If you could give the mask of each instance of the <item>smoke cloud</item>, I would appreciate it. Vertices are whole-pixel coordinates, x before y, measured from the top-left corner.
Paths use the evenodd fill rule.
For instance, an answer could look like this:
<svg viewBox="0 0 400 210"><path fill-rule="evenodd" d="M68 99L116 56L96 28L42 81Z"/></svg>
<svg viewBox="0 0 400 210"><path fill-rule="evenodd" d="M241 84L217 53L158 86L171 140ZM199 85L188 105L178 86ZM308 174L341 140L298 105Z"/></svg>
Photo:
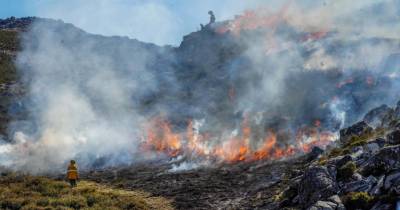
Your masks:
<svg viewBox="0 0 400 210"><path fill-rule="evenodd" d="M232 19L214 24L185 38L179 47L161 47L121 37L109 37L87 34L71 25L58 21L38 20L22 38L23 51L19 53L17 63L23 78L23 82L29 89L25 102L29 115L25 121L14 122L10 134L12 142L0 145L0 157L4 166L37 173L59 171L69 159L77 159L82 168L101 167L133 163L158 157L160 153L147 154L142 149L148 125L160 118L167 119L170 125L161 125L173 138L158 146L164 149L169 147L179 150L183 147L194 147L187 136L184 142L175 143L177 133L184 135L189 123L196 141L207 134L209 138L206 143L201 142L202 154L209 155L216 150L218 155L226 157L233 147L225 139L234 139L239 136L249 142L246 152L260 148L267 136L272 142L278 139L277 147L289 149L297 147L296 136L307 128L333 132L360 119L365 111L382 103L393 104L399 95L395 90L399 88L398 72L400 67L394 61L400 52L399 21L399 5L397 1L320 1L283 2L279 1L242 1L238 4L228 3L226 7L217 7L213 0L204 3L223 19ZM93 24L91 20L96 19L110 27L107 35L124 34L159 44L175 43L182 30L179 26L183 19L172 12L170 8L156 1L123 7L124 1L116 6L107 1L102 1L93 8L93 1L88 1L64 19L95 33L103 33L102 24ZM53 5L48 11L49 18L64 13L59 5ZM194 167L202 164L186 162L182 165L174 165L173 171ZM203 14L208 10L194 2L192 6ZM312 139L308 133L300 143L305 144ZM231 17L247 9L252 9L241 16ZM244 124L254 131L248 135ZM68 6L73 7L78 1L72 1ZM105 21L103 17L114 17ZM276 133L276 137L271 137L270 133Z"/></svg>

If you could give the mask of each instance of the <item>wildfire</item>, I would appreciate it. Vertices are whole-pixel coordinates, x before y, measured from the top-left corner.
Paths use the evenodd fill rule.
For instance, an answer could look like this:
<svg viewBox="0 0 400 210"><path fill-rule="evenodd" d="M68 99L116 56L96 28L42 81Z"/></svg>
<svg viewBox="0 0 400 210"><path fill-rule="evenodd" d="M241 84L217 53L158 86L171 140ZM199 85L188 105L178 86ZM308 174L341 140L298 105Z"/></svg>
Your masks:
<svg viewBox="0 0 400 210"><path fill-rule="evenodd" d="M159 118L155 118L148 124L142 145L142 149L149 152L156 152L160 154L164 154L171 157L175 157L181 154L194 157L225 162L229 162L254 161L266 159L279 159L290 156L300 152L309 152L313 146L325 146L335 139L335 134L328 132L319 132L320 121L316 122L316 127L308 128L306 127L299 130L296 136L296 143L292 145L285 145L279 142L276 132L269 130L265 132L265 136L261 141L255 142L257 140L252 138L253 132L249 124L249 120L246 117L241 124L240 132L233 136L215 141L208 133L201 133L194 128L193 121L189 121L186 132L174 132L168 122Z"/></svg>
<svg viewBox="0 0 400 210"><path fill-rule="evenodd" d="M236 16L234 20L230 21L226 24L217 28L216 32L221 34L226 33L229 31L236 35L239 35L241 31L246 30L254 30L260 28L270 28L274 30L279 23L286 20L286 14L288 9L291 4L290 0L275 14L266 13L263 9L253 10L249 10L245 11L243 15Z"/></svg>

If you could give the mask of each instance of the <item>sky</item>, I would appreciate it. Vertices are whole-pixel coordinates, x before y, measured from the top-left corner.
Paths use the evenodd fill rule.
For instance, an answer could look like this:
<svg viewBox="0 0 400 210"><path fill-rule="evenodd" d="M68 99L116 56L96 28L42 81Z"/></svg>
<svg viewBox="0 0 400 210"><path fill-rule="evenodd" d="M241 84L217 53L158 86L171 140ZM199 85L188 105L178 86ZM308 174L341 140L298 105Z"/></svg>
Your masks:
<svg viewBox="0 0 400 210"><path fill-rule="evenodd" d="M170 44L175 45L179 45L184 35L196 30L200 28L200 23L206 24L210 18L207 13L210 9L214 11L218 20L225 20L231 18L236 14L240 14L244 9L257 7L261 4L262 0L168 0L0 0L0 18L4 18L12 16L18 17L29 16L36 16L63 20L65 22L71 23L91 33L106 35L114 35L125 36L138 39L142 41L155 43L161 45ZM274 4L279 5L276 0L271 0Z"/></svg>
<svg viewBox="0 0 400 210"><path fill-rule="evenodd" d="M160 45L179 45L183 36L199 29L201 23L205 24L209 21L208 11L213 10L218 21L230 19L248 9L252 9L260 7L267 8L272 11L278 10L286 4L295 2L305 8L324 5L331 5L333 9L338 11L353 10L358 7L361 8L366 5L387 1L399 2L400 0L354 0L350 1L346 0L287 0L0 0L0 18L4 18L12 16L18 17L29 16L34 16L57 19L61 19L65 22L70 23L90 33L112 36L112 35L125 36L147 42L154 43Z"/></svg>

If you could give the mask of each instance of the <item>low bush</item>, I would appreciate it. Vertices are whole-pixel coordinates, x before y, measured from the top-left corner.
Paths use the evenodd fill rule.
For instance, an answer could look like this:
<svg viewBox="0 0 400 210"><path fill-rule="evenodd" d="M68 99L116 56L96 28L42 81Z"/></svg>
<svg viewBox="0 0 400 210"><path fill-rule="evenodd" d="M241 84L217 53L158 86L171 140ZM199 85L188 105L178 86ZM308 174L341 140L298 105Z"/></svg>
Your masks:
<svg viewBox="0 0 400 210"><path fill-rule="evenodd" d="M346 195L342 199L346 208L351 210L354 209L360 209L365 210L370 209L373 203L374 199L374 198L367 193L365 192L351 192Z"/></svg>
<svg viewBox="0 0 400 210"><path fill-rule="evenodd" d="M337 179L340 180L344 180L349 178L353 175L357 168L356 169L356 165L353 161L349 161L344 165L337 169Z"/></svg>

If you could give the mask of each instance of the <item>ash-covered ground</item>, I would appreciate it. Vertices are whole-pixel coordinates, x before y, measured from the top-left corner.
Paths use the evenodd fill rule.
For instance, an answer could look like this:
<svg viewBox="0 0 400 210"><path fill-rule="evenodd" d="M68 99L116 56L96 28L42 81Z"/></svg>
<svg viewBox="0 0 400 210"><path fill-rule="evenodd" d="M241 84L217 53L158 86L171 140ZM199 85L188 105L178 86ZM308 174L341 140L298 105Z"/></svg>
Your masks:
<svg viewBox="0 0 400 210"><path fill-rule="evenodd" d="M142 164L134 166L85 172L83 178L102 183L106 183L126 189L144 190L151 193L156 196L160 196L173 199L174 206L178 209L281 209L279 195L289 184L288 180L297 176L299 176L307 163L303 158L295 158L290 160L274 161L264 161L252 163L228 164L214 167L200 168L190 170L171 172L172 164L152 163Z"/></svg>

